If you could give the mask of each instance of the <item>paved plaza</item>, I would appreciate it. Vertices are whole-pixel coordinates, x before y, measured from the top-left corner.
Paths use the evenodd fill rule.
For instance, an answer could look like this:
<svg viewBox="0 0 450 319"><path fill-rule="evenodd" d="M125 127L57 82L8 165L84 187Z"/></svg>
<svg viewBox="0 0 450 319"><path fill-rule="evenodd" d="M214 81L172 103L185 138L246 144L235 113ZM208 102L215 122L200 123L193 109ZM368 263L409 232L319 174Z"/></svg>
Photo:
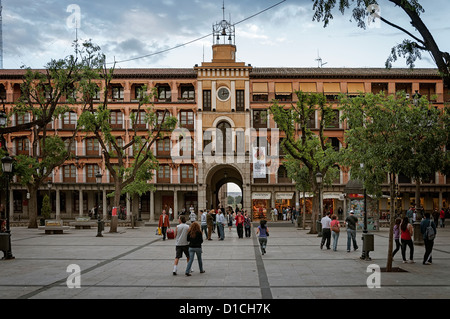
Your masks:
<svg viewBox="0 0 450 319"><path fill-rule="evenodd" d="M375 273L367 271L370 264L385 267L388 241L388 229L374 232L375 251L370 254L372 261L360 260L361 251L346 252L346 230L341 232L337 251L320 249L320 238L287 222L276 225L269 223L270 235L266 254L262 256L252 228L252 238L238 238L235 226L230 233L226 227L224 241L217 240L217 234L212 234L213 241L205 241L203 245L203 258L205 273L199 274L197 261L194 262L194 271L191 277L184 276L186 258L180 261L177 277L172 274L175 253L174 240L164 240L155 234L156 225L135 227L119 227L118 233L109 233L109 226L103 233L104 237L96 237L97 229L79 229L71 228L60 235L45 235L43 230L12 227L12 246L13 260L0 260L0 299L165 299L201 300L210 299L222 300L291 299L445 299L450 297L450 227L439 228L433 251L433 264L428 266L422 265L424 246L415 246L415 264L402 264L400 251L394 258L394 267L400 267L407 272L379 273L381 288L367 288L368 278ZM358 241L361 250L361 233L358 233Z"/></svg>

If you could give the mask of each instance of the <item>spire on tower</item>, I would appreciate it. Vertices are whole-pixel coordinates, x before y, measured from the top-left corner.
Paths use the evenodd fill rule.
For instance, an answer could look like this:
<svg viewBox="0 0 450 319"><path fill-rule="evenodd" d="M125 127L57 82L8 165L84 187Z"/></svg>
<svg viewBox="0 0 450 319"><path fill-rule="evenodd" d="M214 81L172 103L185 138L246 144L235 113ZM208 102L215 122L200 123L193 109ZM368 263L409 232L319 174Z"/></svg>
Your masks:
<svg viewBox="0 0 450 319"><path fill-rule="evenodd" d="M234 45L235 43L235 26L231 24L231 21L227 21L225 18L225 4L223 0L222 12L223 10L223 17L222 21L217 23L213 25L213 43L216 44L230 44Z"/></svg>

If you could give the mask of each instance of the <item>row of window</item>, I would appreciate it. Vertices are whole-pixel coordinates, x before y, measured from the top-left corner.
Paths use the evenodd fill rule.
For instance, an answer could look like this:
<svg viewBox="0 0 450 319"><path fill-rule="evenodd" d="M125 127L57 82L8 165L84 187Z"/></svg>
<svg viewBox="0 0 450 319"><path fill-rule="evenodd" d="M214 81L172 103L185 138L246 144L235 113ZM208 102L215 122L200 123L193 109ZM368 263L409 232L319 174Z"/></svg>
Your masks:
<svg viewBox="0 0 450 319"><path fill-rule="evenodd" d="M253 82L253 86L251 96L253 102L268 102L274 99L281 101L293 101L295 91L292 82L274 83L274 91L269 91L269 82ZM184 102L195 103L196 92L193 84L180 84L178 88L178 96L174 99L171 86L168 83L156 84L157 95L153 102ZM330 101L335 101L338 94L343 93L354 95L367 92L365 83L347 83L347 88L346 92L341 91L341 82L333 82L329 83L323 83L323 90L319 93L324 93ZM125 101L124 87L120 84L112 84L108 90L108 100L111 102L136 102L142 97L144 84L133 84L131 88L129 101ZM395 88L395 92L403 91L411 97L417 93L421 95L426 96L431 100L435 100L436 94L436 83L419 83L417 91L413 89L413 83L409 82L403 83L394 83ZM203 90L203 104L202 106L204 111L212 111L212 94L211 90ZM385 82L370 83L370 92L377 94L382 91L389 92L389 83ZM244 111L245 90L235 90L236 102L236 111ZM309 83L295 83L302 92L318 92L318 87L316 82ZM13 101L17 101L21 94L20 84L13 84ZM0 99L7 100L6 90L4 85L0 83ZM100 101L100 86L93 97L94 101ZM68 97L63 97L61 102L66 102ZM50 93L45 93L46 98L50 98ZM75 95L70 96L76 99Z"/></svg>
<svg viewBox="0 0 450 319"><path fill-rule="evenodd" d="M273 92L269 90L269 82L253 82L252 99L253 102L268 102L274 99L281 101L293 101L295 95L295 91L291 82L275 83L275 87ZM317 83L312 82L310 83L298 83L299 87L298 90L308 93L319 93L323 93L329 101L336 101L338 97L341 93L345 93L351 96L355 96L361 93L365 93L367 92L365 83L347 83L347 92L342 91L340 82L327 83L323 83L323 89L319 92L318 89ZM417 93L421 96L427 96L429 100L436 101L436 83L419 83L419 89L413 91L413 83L394 83L396 92L404 91L408 97L413 98ZM371 83L370 92L377 94L381 92L390 93L389 88L389 83Z"/></svg>
<svg viewBox="0 0 450 319"><path fill-rule="evenodd" d="M78 168L73 164L62 166L62 182L67 183L74 183L81 182L77 179L78 173ZM180 165L180 183L188 183L192 184L195 183L195 168L191 165ZM164 164L159 166L159 170L157 171L156 178L157 183L169 183L174 182L170 179L177 177L172 175L172 170L170 166ZM99 169L99 166L95 164L85 164L85 171L86 174L85 183L96 183L96 179L95 176ZM277 177L279 183L292 183L292 180L288 177L286 168L283 165L278 170ZM255 183L268 182L268 178L257 178L259 179L254 179Z"/></svg>

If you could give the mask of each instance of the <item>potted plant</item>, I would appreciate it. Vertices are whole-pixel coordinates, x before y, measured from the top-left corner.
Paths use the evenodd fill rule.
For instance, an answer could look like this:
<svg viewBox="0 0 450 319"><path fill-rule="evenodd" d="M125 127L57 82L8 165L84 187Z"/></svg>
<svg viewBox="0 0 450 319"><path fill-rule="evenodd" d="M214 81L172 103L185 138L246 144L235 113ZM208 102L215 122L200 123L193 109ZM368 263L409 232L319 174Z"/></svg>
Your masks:
<svg viewBox="0 0 450 319"><path fill-rule="evenodd" d="M41 226L45 226L45 220L50 218L51 211L50 200L48 196L49 195L45 195L43 199L41 214L40 224Z"/></svg>

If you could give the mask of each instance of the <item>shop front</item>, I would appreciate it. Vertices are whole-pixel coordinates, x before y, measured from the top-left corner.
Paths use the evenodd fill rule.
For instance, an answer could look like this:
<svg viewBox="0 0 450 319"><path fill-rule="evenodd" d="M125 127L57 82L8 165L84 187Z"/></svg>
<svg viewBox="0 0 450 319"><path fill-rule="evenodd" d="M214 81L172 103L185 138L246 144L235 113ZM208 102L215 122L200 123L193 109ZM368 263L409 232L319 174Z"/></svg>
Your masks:
<svg viewBox="0 0 450 319"><path fill-rule="evenodd" d="M271 193L269 192L265 192L267 193L252 193L252 220L255 221L263 219L268 219L270 214L270 209Z"/></svg>

